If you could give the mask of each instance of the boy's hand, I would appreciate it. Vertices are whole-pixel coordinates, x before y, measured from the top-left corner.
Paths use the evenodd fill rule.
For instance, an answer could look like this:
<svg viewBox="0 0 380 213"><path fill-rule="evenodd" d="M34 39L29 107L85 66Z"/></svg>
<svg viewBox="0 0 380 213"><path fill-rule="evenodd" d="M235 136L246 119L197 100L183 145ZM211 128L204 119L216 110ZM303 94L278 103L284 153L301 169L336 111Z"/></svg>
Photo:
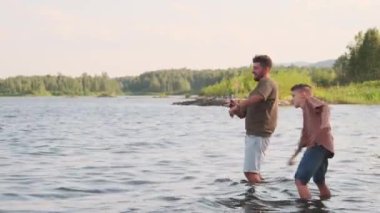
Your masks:
<svg viewBox="0 0 380 213"><path fill-rule="evenodd" d="M289 159L288 164L289 166L294 165L296 163L295 158L295 156L293 156Z"/></svg>
<svg viewBox="0 0 380 213"><path fill-rule="evenodd" d="M302 148L303 147L299 145L295 152L292 156L288 161L288 165L294 165L296 163L295 159L300 152L301 152Z"/></svg>

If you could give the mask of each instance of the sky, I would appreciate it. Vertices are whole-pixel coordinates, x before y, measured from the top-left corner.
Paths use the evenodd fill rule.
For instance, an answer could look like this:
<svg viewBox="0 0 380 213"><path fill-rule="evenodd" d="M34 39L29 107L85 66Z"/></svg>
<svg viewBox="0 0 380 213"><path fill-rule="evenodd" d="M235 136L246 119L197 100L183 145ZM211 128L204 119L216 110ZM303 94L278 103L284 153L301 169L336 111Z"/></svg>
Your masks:
<svg viewBox="0 0 380 213"><path fill-rule="evenodd" d="M380 28L380 1L374 0L247 0L81 0L0 0L0 78L19 75L40 75L60 73L71 76L78 76L85 72L92 75L107 72L111 77L126 76L133 76L149 71L174 68L209 69L249 66L252 58L256 54L268 54L275 63L280 63L300 61L314 62L338 57L346 51L346 47L358 32L375 27Z"/></svg>

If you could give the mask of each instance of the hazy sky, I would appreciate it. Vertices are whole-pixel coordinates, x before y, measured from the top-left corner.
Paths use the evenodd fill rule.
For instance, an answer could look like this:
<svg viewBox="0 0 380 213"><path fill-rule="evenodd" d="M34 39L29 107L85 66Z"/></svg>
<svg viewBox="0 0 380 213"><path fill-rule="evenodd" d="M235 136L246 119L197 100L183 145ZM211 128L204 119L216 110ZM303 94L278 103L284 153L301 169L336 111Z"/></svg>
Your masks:
<svg viewBox="0 0 380 213"><path fill-rule="evenodd" d="M138 74L143 72L166 68L223 68L249 65L254 54L269 54L275 62L309 61L313 62L337 57L344 52L347 44L352 41L357 32L373 27L380 27L380 0L280 0L274 1L237 0L233 1L213 0L57 0L0 0L0 77L19 75L63 74L77 76L84 72L91 74L99 74L105 70L112 77Z"/></svg>

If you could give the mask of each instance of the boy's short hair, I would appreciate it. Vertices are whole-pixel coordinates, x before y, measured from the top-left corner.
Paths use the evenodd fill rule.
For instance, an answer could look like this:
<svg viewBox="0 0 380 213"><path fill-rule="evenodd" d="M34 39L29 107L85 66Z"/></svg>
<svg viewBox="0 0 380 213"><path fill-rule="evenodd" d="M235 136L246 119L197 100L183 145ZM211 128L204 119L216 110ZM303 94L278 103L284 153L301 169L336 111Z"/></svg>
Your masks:
<svg viewBox="0 0 380 213"><path fill-rule="evenodd" d="M306 90L311 91L312 87L311 86L307 84L304 84L300 83L302 84L297 84L292 87L291 86L291 91L302 90Z"/></svg>
<svg viewBox="0 0 380 213"><path fill-rule="evenodd" d="M253 63L259 63L262 67L266 67L271 68L272 66L272 61L270 57L266 55L256 55L253 59Z"/></svg>

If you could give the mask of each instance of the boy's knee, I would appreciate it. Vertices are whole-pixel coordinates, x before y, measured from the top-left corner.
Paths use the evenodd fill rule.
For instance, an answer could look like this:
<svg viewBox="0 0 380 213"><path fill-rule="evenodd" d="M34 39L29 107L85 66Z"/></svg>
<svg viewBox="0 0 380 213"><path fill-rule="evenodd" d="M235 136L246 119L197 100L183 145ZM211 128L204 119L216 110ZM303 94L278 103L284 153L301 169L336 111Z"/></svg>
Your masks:
<svg viewBox="0 0 380 213"><path fill-rule="evenodd" d="M308 181L306 181L299 179L295 179L295 184L298 186L303 186L307 185Z"/></svg>
<svg viewBox="0 0 380 213"><path fill-rule="evenodd" d="M305 185L310 181L311 177L311 172L303 170L299 170L301 171L297 171L294 177L297 185L297 183Z"/></svg>
<svg viewBox="0 0 380 213"><path fill-rule="evenodd" d="M325 178L323 177L313 177L313 182L318 185L324 185L325 183Z"/></svg>

